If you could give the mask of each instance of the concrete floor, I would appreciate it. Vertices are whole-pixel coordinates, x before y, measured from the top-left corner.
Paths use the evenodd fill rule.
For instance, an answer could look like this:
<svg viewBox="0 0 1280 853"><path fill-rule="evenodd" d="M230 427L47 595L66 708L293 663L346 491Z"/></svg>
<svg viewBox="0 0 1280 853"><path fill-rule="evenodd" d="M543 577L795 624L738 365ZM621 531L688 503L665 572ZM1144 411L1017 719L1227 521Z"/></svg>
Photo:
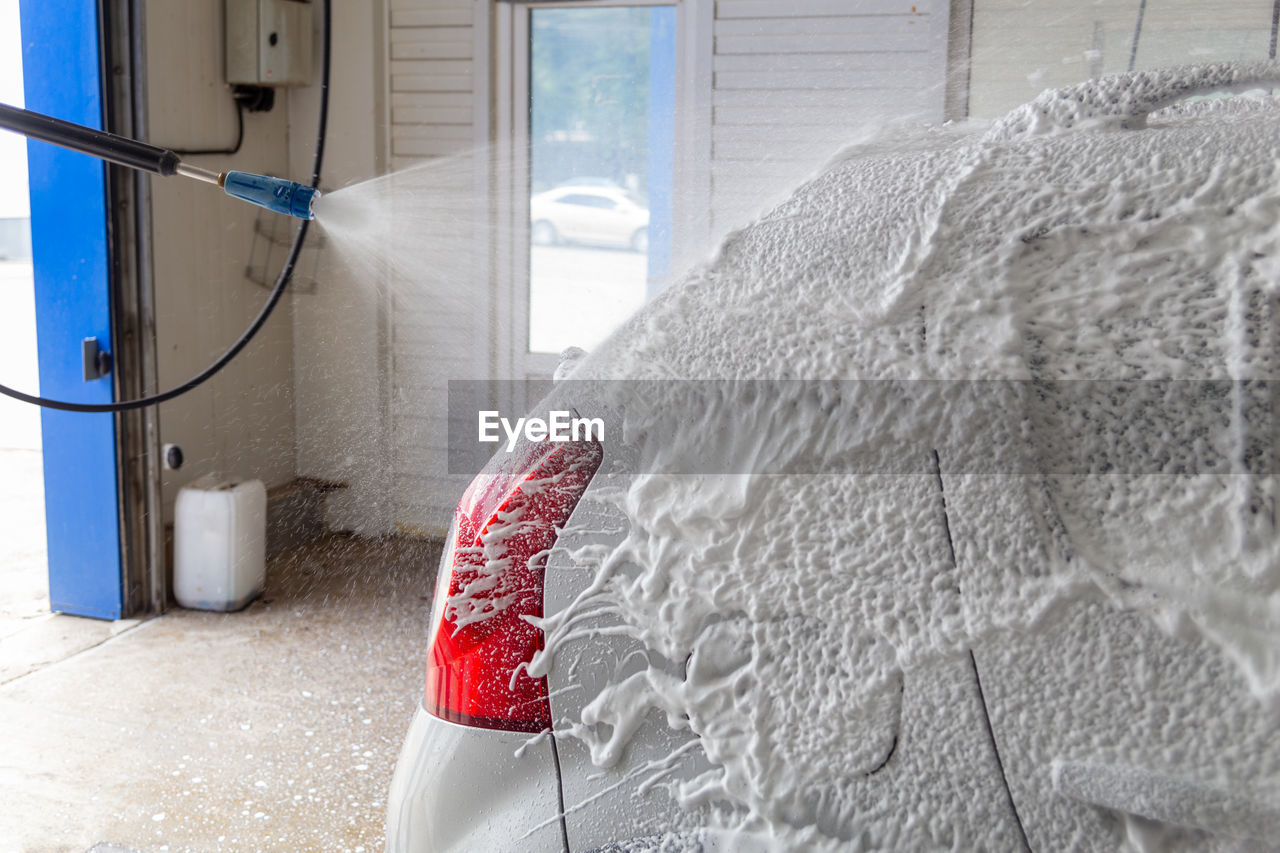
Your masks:
<svg viewBox="0 0 1280 853"><path fill-rule="evenodd" d="M48 590L42 459L40 448L7 448L0 446L0 640L18 631L32 620L48 613ZM5 680L5 672L0 668L0 681Z"/></svg>
<svg viewBox="0 0 1280 853"><path fill-rule="evenodd" d="M271 561L265 596L238 614L217 614L178 610L143 622L105 623L58 615L28 615L0 639L0 851L132 850L137 851L381 851L386 791L405 729L422 692L426 627L439 545L408 540L369 541L330 535Z"/></svg>

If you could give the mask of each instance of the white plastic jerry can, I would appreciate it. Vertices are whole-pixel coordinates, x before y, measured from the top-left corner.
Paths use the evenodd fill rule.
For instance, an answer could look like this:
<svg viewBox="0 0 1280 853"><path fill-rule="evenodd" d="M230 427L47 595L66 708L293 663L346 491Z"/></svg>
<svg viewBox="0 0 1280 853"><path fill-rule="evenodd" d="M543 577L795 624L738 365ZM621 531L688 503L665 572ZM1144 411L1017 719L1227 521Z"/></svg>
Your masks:
<svg viewBox="0 0 1280 853"><path fill-rule="evenodd" d="M260 480L219 480L206 476L181 489L176 501L174 539L174 595L179 604L186 608L219 611L240 610L261 593L265 583L266 489Z"/></svg>

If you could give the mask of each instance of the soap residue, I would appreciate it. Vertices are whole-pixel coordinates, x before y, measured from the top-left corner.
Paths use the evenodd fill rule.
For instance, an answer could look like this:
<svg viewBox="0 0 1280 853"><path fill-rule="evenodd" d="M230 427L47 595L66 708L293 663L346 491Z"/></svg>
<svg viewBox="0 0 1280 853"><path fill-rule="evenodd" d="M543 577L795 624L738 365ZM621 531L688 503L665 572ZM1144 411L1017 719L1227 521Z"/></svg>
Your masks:
<svg viewBox="0 0 1280 853"><path fill-rule="evenodd" d="M918 407L920 417L884 422L856 389L826 399L811 383L777 384L775 394L691 412L659 394L625 406L630 464L609 457L550 561L591 570L594 579L570 606L539 621L548 638L530 673L582 655L602 633L629 637L650 663L585 698L577 719L556 719L557 736L582 739L602 767L618 762L639 728L658 719L695 735L709 767L671 786L676 800L791 849L997 845L1000 837L957 839L903 778L887 800L867 786L895 749L904 677L978 648L1010 643L1050 622L1067 603L1093 598L1140 613L1164 630L1211 641L1235 663L1238 677L1260 702L1280 699L1280 537L1276 536L1274 416L1269 387L1237 381L1274 379L1276 282L1280 280L1280 114L1273 99L1257 97L1168 105L1205 85L1233 89L1276 76L1274 68L1212 66L1106 81L1046 95L989 128L947 127L848 151L761 221L731 235L712 262L684 279L574 368L571 380L657 379L941 380ZM672 475L671 463L716 453L763 472L855 457L889 439L916 450L900 472ZM1008 382L1001 405L971 389L988 380ZM1169 422L1186 428L1172 440L1151 430ZM617 522L601 544L601 517ZM1108 384L1169 379L1172 385Z"/></svg>

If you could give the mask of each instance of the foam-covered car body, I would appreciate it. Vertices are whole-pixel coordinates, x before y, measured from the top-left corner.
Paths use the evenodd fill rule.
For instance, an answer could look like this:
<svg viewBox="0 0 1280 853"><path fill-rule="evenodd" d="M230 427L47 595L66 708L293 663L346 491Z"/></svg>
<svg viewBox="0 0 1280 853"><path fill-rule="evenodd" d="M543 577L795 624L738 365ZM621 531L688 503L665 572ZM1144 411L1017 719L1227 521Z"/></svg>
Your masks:
<svg viewBox="0 0 1280 853"><path fill-rule="evenodd" d="M1280 223L1280 109L1264 95L1186 102L1187 95L1255 89L1278 78L1274 66L1223 65L1126 75L1047 94L991 126L922 130L849 150L778 208L728 239L712 262L671 288L584 361L538 406L601 416L605 436L552 464L548 442L500 490L569 489L541 516L498 502L462 546L471 549L460 581L438 590L437 620L470 618L509 574L512 530L531 520L551 531L549 548L523 557L540 575L519 621L538 631L505 684L541 683L525 733L468 727L420 711L396 772L390 814L391 849L1122 849L1266 849L1280 834L1280 542L1276 535L1274 360ZM428 677L428 709L443 696Z"/></svg>

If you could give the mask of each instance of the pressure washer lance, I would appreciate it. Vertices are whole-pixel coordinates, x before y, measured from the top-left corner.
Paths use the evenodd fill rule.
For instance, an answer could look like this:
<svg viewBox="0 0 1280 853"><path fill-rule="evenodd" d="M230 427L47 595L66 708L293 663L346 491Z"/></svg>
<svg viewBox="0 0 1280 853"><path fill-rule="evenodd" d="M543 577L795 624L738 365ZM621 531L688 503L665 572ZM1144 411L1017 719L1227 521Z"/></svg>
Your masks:
<svg viewBox="0 0 1280 853"><path fill-rule="evenodd" d="M314 204L321 194L316 188L284 179L238 171L217 172L184 163L174 151L0 103L0 127L130 168L163 176L180 175L220 186L228 195L273 211L306 220L314 219Z"/></svg>

